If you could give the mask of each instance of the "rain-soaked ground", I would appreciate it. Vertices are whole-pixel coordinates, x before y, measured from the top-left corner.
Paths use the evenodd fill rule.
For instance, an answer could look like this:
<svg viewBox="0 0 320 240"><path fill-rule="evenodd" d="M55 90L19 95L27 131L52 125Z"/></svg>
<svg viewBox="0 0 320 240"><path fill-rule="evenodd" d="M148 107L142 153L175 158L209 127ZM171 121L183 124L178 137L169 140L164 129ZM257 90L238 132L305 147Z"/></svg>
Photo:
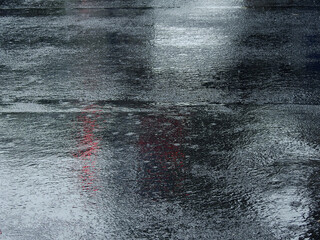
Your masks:
<svg viewBox="0 0 320 240"><path fill-rule="evenodd" d="M309 5L294 7L271 7L245 8L243 2L206 0L114 0L106 1L54 0L48 1L26 0L0 0L0 7L0 193L0 240L158 239L218 239L229 240L320 239L320 16L320 9Z"/></svg>

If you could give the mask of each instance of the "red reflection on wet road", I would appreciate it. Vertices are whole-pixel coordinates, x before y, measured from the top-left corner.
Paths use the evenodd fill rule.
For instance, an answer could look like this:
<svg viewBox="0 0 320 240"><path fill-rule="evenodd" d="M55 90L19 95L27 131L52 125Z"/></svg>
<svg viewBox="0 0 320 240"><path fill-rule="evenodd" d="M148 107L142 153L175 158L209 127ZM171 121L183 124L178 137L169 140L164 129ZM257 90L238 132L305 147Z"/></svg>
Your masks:
<svg viewBox="0 0 320 240"><path fill-rule="evenodd" d="M154 116L150 117L145 117L141 119L143 129L143 133L140 137L138 142L142 158L138 168L139 181L141 194L151 196L152 198L163 197L168 198L180 195L185 195L184 182L187 168L185 162L185 155L182 150L181 146L184 141L183 121L162 116Z"/></svg>
<svg viewBox="0 0 320 240"><path fill-rule="evenodd" d="M88 2L87 0L81 0L80 5L79 3L80 10L79 8L79 13L83 16L85 16L90 13L90 6L88 6L88 4L92 4L96 2L92 0Z"/></svg>
<svg viewBox="0 0 320 240"><path fill-rule="evenodd" d="M100 139L95 136L95 132L98 128L97 120L98 120L100 111L97 105L90 105L83 109L82 113L77 117L77 123L81 126L77 138L77 152L73 155L80 160L81 168L80 176L81 181L82 189L86 191L96 191L98 190L96 181L97 177L97 170L96 166L97 156L100 149Z"/></svg>

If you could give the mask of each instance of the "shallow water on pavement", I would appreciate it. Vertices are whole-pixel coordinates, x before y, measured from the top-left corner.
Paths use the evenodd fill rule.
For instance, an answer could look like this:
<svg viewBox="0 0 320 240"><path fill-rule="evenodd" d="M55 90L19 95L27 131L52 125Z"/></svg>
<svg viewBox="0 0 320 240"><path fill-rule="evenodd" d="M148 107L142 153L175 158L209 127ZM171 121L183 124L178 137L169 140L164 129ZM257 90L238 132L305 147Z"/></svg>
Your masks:
<svg viewBox="0 0 320 240"><path fill-rule="evenodd" d="M136 1L18 1L0 1L0 127L0 206L0 239L12 240L41 239L319 239L320 204L319 191L320 151L319 124L320 28L319 10L315 8L246 8L238 1Z"/></svg>

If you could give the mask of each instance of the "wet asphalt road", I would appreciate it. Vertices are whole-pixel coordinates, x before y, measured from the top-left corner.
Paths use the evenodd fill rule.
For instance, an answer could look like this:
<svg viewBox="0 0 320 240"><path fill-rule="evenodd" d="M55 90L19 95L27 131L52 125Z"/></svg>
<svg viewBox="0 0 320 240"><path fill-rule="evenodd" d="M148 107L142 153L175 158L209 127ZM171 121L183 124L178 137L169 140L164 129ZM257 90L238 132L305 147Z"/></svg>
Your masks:
<svg viewBox="0 0 320 240"><path fill-rule="evenodd" d="M320 126L320 84L320 9L315 7L245 8L242 1L177 0L173 1L113 1L75 0L71 1L1 0L0 5L0 190L0 239L8 240L85 239L259 239L320 239Z"/></svg>

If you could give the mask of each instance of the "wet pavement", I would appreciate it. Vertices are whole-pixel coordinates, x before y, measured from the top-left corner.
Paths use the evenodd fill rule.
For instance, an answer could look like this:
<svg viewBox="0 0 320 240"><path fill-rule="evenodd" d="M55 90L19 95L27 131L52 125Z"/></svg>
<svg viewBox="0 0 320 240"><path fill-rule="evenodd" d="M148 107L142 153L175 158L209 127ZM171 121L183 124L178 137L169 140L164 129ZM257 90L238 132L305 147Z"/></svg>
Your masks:
<svg viewBox="0 0 320 240"><path fill-rule="evenodd" d="M282 239L320 239L320 125L320 84L320 9L315 7L266 7L248 8L240 1L181 0L167 1L121 1L65 0L55 1L19 0L11 1L1 0L0 5L0 145L0 235L0 239L10 240L83 239Z"/></svg>

